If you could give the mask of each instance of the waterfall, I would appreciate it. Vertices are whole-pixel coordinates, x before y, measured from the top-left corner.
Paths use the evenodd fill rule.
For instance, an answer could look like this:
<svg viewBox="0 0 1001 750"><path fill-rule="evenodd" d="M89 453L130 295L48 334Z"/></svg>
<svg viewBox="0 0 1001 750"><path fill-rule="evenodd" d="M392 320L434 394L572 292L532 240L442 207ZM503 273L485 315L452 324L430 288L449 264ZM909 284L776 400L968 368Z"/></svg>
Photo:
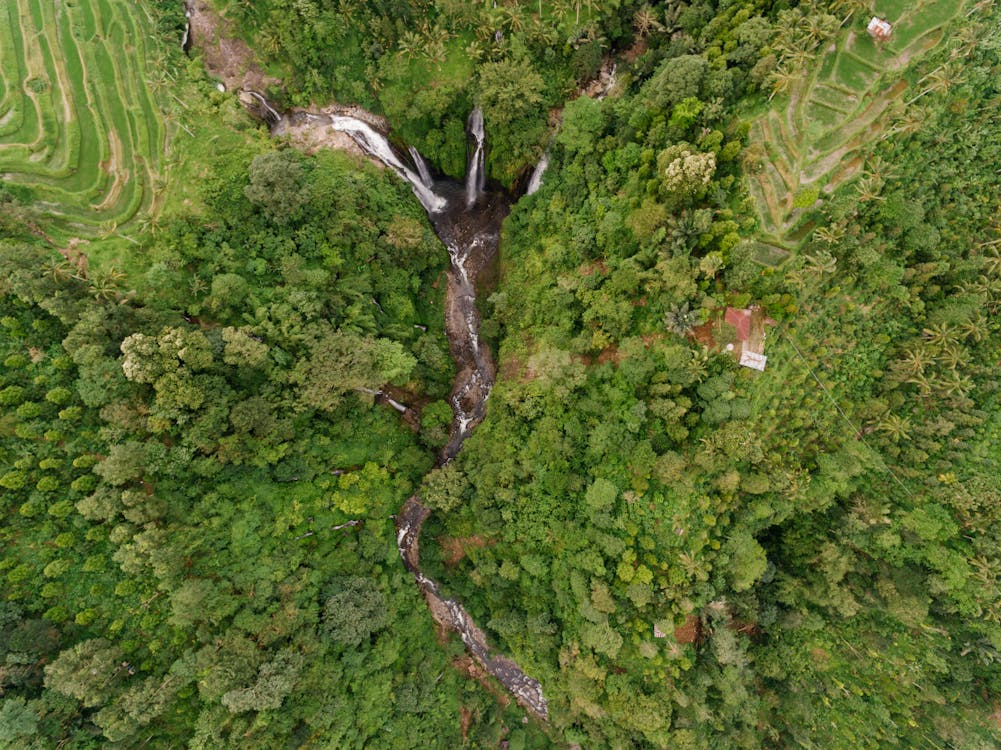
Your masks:
<svg viewBox="0 0 1001 750"><path fill-rule="evenodd" d="M270 105L265 97L259 93L251 90L247 90L247 93L257 99L260 104L265 111L269 119L276 123L281 120L281 115Z"/></svg>
<svg viewBox="0 0 1001 750"><path fill-rule="evenodd" d="M617 63L613 62L608 70L606 78L605 70L602 70L600 78L602 82L602 89L596 98L596 100L600 101L604 99L615 83L617 68Z"/></svg>
<svg viewBox="0 0 1001 750"><path fill-rule="evenodd" d="M425 161L419 152L414 146L409 146L408 150L422 182L426 187L431 188L433 184L433 179Z"/></svg>
<svg viewBox="0 0 1001 750"><path fill-rule="evenodd" d="M352 117L335 115L330 117L330 124L335 130L346 132L363 150L389 167L409 183L417 198L429 213L437 214L443 211L447 204L447 199L433 192L422 180L420 176L406 166L397 156L386 137L376 131L367 123Z"/></svg>
<svg viewBox="0 0 1001 750"><path fill-rule="evenodd" d="M474 151L468 162L466 180L466 192L467 208L472 208L475 203L483 192L485 185L484 160L484 122L482 112L479 108L475 108L470 115L467 129L474 140Z"/></svg>
<svg viewBox="0 0 1001 750"><path fill-rule="evenodd" d="M541 185L543 177L549 163L549 154L547 150L543 155L533 171L526 190L526 195L530 195L537 191Z"/></svg>
<svg viewBox="0 0 1001 750"><path fill-rule="evenodd" d="M495 367L489 347L479 342L479 314L476 308L476 277L497 251L501 224L509 206L501 194L485 193L484 152L484 125L482 112L477 109L469 117L468 130L472 144L464 188L444 178L434 181L416 149L409 149L414 169L407 166L385 137L362 120L342 115L304 117L305 122L347 133L361 149L393 170L410 185L448 251L450 261L445 298L445 330L457 371L449 401L454 413L448 443L441 449L436 464L441 467L453 461L464 441L485 417L486 403L494 382ZM422 572L419 565L419 539L423 523L432 511L414 494L395 517L399 554L429 605L433 619L442 627L457 631L469 652L484 669L496 678L527 708L544 720L548 715L548 706L539 682L525 674L513 660L492 652L483 633L459 602L443 597L437 583ZM404 413L408 407L390 398L385 392L359 388ZM459 200L459 195L465 192L466 207Z"/></svg>

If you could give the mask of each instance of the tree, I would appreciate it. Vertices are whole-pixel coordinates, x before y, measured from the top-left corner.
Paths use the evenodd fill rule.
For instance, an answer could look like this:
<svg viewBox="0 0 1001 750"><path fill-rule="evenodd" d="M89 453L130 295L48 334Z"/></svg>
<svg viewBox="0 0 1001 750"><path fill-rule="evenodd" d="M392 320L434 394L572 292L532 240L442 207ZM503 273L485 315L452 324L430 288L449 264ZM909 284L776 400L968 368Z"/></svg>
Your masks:
<svg viewBox="0 0 1001 750"><path fill-rule="evenodd" d="M768 563L764 550L754 537L746 532L740 532L731 537L728 547L731 556L730 569L731 581L735 591L743 591L751 587L766 572Z"/></svg>
<svg viewBox="0 0 1001 750"><path fill-rule="evenodd" d="M286 224L300 217L302 207L309 201L311 191L306 179L306 172L300 156L294 150L268 151L256 156L250 164L249 173L249 183L244 189L245 196L255 205L261 208L265 215L277 224Z"/></svg>
<svg viewBox="0 0 1001 750"><path fill-rule="evenodd" d="M713 152L700 153L692 150L687 144L680 144L669 147L659 154L657 160L658 170L661 177L660 194L669 205L683 205L704 195L715 172L716 166L716 158Z"/></svg>
<svg viewBox="0 0 1001 750"><path fill-rule="evenodd" d="M618 495L618 490L616 486L605 478L598 478L589 486L585 494L585 501L586 505L592 514L602 511L608 510L613 506Z"/></svg>
<svg viewBox="0 0 1001 750"><path fill-rule="evenodd" d="M658 72L643 86L642 93L645 107L652 111L669 111L682 100L693 97L698 99L709 71L709 64L702 55L682 55L666 61Z"/></svg>
<svg viewBox="0 0 1001 750"><path fill-rule="evenodd" d="M296 365L291 379L300 386L300 394L303 402L317 409L332 411L338 407L344 393L355 390L376 389L385 383L409 375L417 362L399 343L386 339L370 339L334 329L325 323L313 327L309 346L310 354Z"/></svg>
<svg viewBox="0 0 1001 750"><path fill-rule="evenodd" d="M170 595L171 609L170 622L177 627L186 627L201 621L219 623L231 614L239 607L239 603L229 592L229 586L206 579L193 578L184 581Z"/></svg>
<svg viewBox="0 0 1001 750"><path fill-rule="evenodd" d="M699 322L699 316L697 311L691 309L688 300L681 304L672 306L665 315L664 322L668 330L683 336L688 334Z"/></svg>
<svg viewBox="0 0 1001 750"><path fill-rule="evenodd" d="M653 31L663 31L664 27L659 21L656 13L648 4L643 6L633 14L633 27L641 38L649 35Z"/></svg>
<svg viewBox="0 0 1001 750"><path fill-rule="evenodd" d="M338 576L327 586L328 596L324 604L321 629L324 636L335 643L346 646L357 647L370 638L371 634L385 627L390 620L385 596L371 579L354 576Z"/></svg>
<svg viewBox="0 0 1001 750"><path fill-rule="evenodd" d="M259 711L279 708L287 695L294 689L297 679L304 663L303 655L290 646L280 650L274 658L261 666L255 683L248 687L227 692L222 696L221 701L233 714L251 710Z"/></svg>
<svg viewBox="0 0 1001 750"><path fill-rule="evenodd" d="M222 336L224 343L223 361L227 364L239 367L263 368L267 365L269 348L267 344L260 340L244 329L226 326L222 330Z"/></svg>
<svg viewBox="0 0 1001 750"><path fill-rule="evenodd" d="M456 464L452 463L445 466L434 469L423 480L419 493L423 502L430 507L445 512L451 511L463 503L463 496L468 486L468 481L465 475Z"/></svg>
<svg viewBox="0 0 1001 750"><path fill-rule="evenodd" d="M110 448L107 458L94 466L93 471L111 485L120 486L137 479L143 475L145 467L145 452L143 444L136 441L130 440Z"/></svg>
<svg viewBox="0 0 1001 750"><path fill-rule="evenodd" d="M38 728L38 716L26 703L24 697L16 697L5 698L0 705L0 747L7 748L26 747L32 738L36 736Z"/></svg>
<svg viewBox="0 0 1001 750"><path fill-rule="evenodd" d="M118 680L128 672L128 665L122 659L123 653L117 646L102 638L81 642L62 652L53 663L45 667L45 686L81 701L86 708L103 704L114 692Z"/></svg>
<svg viewBox="0 0 1001 750"><path fill-rule="evenodd" d="M576 151L583 155L592 152L603 125L603 116L602 103L588 96L581 96L567 104L565 110L561 127L556 136L556 141L572 152Z"/></svg>

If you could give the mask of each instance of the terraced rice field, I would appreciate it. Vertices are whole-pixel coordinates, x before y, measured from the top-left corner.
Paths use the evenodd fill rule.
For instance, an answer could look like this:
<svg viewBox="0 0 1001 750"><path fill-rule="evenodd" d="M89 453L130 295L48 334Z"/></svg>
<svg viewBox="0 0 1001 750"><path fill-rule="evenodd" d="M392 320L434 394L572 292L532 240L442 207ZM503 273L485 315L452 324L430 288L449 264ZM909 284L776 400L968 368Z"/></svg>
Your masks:
<svg viewBox="0 0 1001 750"><path fill-rule="evenodd" d="M766 113L752 123L749 139L749 189L758 209L762 236L757 259L767 265L778 265L793 252L812 229L807 210L793 205L797 194L808 201L813 190L825 195L861 173L866 146L881 137L892 116L900 116L909 86L906 71L916 58L943 40L945 26L963 8L963 0L875 0L871 14L859 15L844 25L812 70L803 73ZM894 26L891 39L881 45L874 42L864 29L872 13L890 21Z"/></svg>
<svg viewBox="0 0 1001 750"><path fill-rule="evenodd" d="M152 24L136 0L4 0L0 5L0 179L23 187L34 204L53 220L50 235L93 237L104 235L152 208L165 146L164 120L149 85L149 49L158 43L151 34Z"/></svg>

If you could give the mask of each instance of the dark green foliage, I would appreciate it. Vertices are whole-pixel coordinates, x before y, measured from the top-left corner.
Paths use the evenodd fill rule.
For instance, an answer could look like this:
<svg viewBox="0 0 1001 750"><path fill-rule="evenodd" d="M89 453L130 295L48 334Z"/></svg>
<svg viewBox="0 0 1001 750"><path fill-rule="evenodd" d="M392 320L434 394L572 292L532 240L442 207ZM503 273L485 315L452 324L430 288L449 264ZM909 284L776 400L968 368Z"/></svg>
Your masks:
<svg viewBox="0 0 1001 750"><path fill-rule="evenodd" d="M301 208L308 202L310 193L302 160L297 156L295 151L270 151L255 157L249 168L249 183L244 189L245 194L252 203L260 207L267 216L275 222L283 224L298 219Z"/></svg>
<svg viewBox="0 0 1001 750"><path fill-rule="evenodd" d="M396 134L421 146L444 172L461 173L465 159L464 119L475 102L486 112L492 174L509 182L531 165L552 136L547 113L595 71L603 50L643 35L646 47L618 69L621 91L601 101L582 96L566 106L541 191L518 202L504 228L498 286L482 304L501 367L485 420L447 467L431 468L449 430L452 369L440 324L445 252L404 184L352 156L275 151L256 134L204 157L203 213L173 212L136 248L139 268L117 292L99 272L81 274L48 249L29 192L0 190L0 493L0 690L0 745L14 747L367 748L525 748L996 747L990 716L999 702L1001 485L997 479L1001 285L997 18L964 20L976 37L950 87L922 96L924 129L901 129L866 146L865 181L823 195L801 254L776 270L755 263L753 218L740 181L741 102L770 75L779 45L815 47L832 29L826 9L752 3L614 4L311 3L271 0L230 6L231 18L267 37L269 53L290 72L288 98L301 103L333 93L390 112ZM425 605L399 559L392 516L415 491L434 509L422 539L422 566L471 612L490 640L542 683L552 714L542 729L468 679L460 642L438 643ZM733 343L737 329L719 322L723 309L755 302L778 323L766 331L767 370L754 373L708 342ZM422 413L419 434L370 393L391 383ZM947 46L932 53L912 80L941 76L953 53ZM163 29L178 32L180 6L164 2Z"/></svg>

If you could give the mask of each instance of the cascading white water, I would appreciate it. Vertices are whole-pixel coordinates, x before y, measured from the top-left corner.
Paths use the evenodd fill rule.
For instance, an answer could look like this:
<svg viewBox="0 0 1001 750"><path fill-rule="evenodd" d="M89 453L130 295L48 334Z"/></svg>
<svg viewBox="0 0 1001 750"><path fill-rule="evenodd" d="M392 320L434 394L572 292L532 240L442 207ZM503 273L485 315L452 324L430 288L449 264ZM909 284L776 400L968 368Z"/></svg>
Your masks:
<svg viewBox="0 0 1001 750"><path fill-rule="evenodd" d="M281 115L269 103L265 97L256 91L249 90L246 92L257 100L275 123L281 120Z"/></svg>
<svg viewBox="0 0 1001 750"><path fill-rule="evenodd" d="M547 150L543 155L533 171L526 190L526 195L530 195L537 191L541 185L544 174L549 164L549 154Z"/></svg>
<svg viewBox="0 0 1001 750"><path fill-rule="evenodd" d="M483 192L485 185L484 158L484 123L482 111L476 107L470 114L468 125L469 132L475 143L473 155L468 161L466 179L466 191L467 207L471 209Z"/></svg>
<svg viewBox="0 0 1001 750"><path fill-rule="evenodd" d="M391 168L410 184L417 198L428 212L437 214L444 210L447 205L447 199L435 193L422 181L421 177L406 166L396 155L385 136L379 133L366 123L353 117L334 115L330 117L330 125L336 130L347 133L364 151Z"/></svg>
<svg viewBox="0 0 1001 750"><path fill-rule="evenodd" d="M426 187L431 188L433 184L433 179L425 161L419 152L415 147L411 146L407 148L416 167L421 180Z"/></svg>
<svg viewBox="0 0 1001 750"><path fill-rule="evenodd" d="M602 74L602 91L597 95L596 100L601 101L606 97L608 92L615 84L617 68L617 63L613 62L607 74L607 78Z"/></svg>

